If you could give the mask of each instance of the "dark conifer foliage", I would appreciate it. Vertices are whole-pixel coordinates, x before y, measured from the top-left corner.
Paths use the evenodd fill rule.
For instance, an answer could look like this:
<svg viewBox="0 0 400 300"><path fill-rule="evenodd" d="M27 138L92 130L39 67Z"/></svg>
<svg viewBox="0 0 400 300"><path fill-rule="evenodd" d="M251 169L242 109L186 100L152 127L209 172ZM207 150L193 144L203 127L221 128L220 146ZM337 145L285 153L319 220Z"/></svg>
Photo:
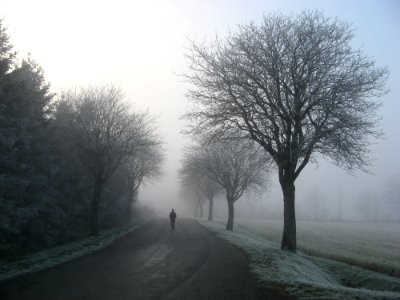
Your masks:
<svg viewBox="0 0 400 300"><path fill-rule="evenodd" d="M26 240L32 240L39 243L47 241L43 234L43 230L48 230L49 237L54 234L51 223L58 219L56 215L49 212L54 204L53 200L57 192L52 188L51 181L57 170L54 164L55 159L49 139L50 103L53 97L49 90L49 85L45 82L42 70L38 64L31 59L18 61L12 47L9 43L5 28L0 24L0 73L0 162L1 166L0 181L0 238L3 245L7 246L7 242L16 243L22 243Z"/></svg>

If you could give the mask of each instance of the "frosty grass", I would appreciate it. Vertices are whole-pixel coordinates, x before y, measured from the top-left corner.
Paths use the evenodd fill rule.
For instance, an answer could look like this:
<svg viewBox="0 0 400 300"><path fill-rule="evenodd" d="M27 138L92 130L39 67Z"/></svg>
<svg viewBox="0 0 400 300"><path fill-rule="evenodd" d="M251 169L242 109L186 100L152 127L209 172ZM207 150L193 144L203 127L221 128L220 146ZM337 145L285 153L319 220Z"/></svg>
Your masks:
<svg viewBox="0 0 400 300"><path fill-rule="evenodd" d="M134 230L143 225L145 221L137 221L131 225L121 228L108 230L100 233L100 235L95 237L91 237L42 251L28 256L20 260L13 262L0 265L0 281L13 278L22 275L35 272L58 265L71 260L100 250L106 247L112 243L117 239Z"/></svg>
<svg viewBox="0 0 400 300"><path fill-rule="evenodd" d="M400 223L392 222L349 222L297 221L297 249L309 255L323 257L366 268L375 271L398 277L400 277ZM280 243L281 239L283 224L283 220L245 219L236 219L236 223L242 227L260 235L269 240Z"/></svg>
<svg viewBox="0 0 400 300"><path fill-rule="evenodd" d="M243 249L249 256L251 269L257 276L261 280L284 287L288 293L298 299L378 299L400 299L400 279L332 260L307 255L298 250L297 254L281 250L278 243L267 240L259 234L250 231L238 226L232 231L225 230L225 226L221 223L199 220L199 223L213 231L219 236Z"/></svg>

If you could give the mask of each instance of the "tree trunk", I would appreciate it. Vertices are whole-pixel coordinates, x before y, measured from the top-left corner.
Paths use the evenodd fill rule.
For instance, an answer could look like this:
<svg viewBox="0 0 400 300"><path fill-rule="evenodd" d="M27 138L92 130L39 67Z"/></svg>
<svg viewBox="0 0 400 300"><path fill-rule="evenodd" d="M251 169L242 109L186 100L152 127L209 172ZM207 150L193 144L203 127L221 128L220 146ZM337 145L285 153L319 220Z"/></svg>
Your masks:
<svg viewBox="0 0 400 300"><path fill-rule="evenodd" d="M199 214L199 212L198 205L194 204L196 205L193 205L193 214L195 218L198 218Z"/></svg>
<svg viewBox="0 0 400 300"><path fill-rule="evenodd" d="M295 190L294 179L291 177L285 178L281 181L281 185L283 193L284 199L284 226L281 247L282 251L283 249L295 252L296 250L296 229L295 206Z"/></svg>
<svg viewBox="0 0 400 300"><path fill-rule="evenodd" d="M234 213L234 201L232 199L228 198L227 197L228 207L228 221L226 227L227 230L229 230L233 231L233 227Z"/></svg>
<svg viewBox="0 0 400 300"><path fill-rule="evenodd" d="M91 201L91 210L90 227L90 231L91 235L97 236L99 231L98 228L98 211L101 194L103 186L103 182L99 179L95 179L94 189Z"/></svg>
<svg viewBox="0 0 400 300"><path fill-rule="evenodd" d="M203 206L201 202L198 203L199 207L199 211L200 213L199 217L202 218L203 218Z"/></svg>
<svg viewBox="0 0 400 300"><path fill-rule="evenodd" d="M211 221L213 220L213 197L209 198L209 207L208 216L208 220Z"/></svg>
<svg viewBox="0 0 400 300"><path fill-rule="evenodd" d="M132 208L133 210L132 206L137 200L138 192L138 188L135 188L131 189L128 195L128 221L129 223L132 219L132 213L133 215Z"/></svg>
<svg viewBox="0 0 400 300"><path fill-rule="evenodd" d="M340 221L341 221L342 217L342 203L341 192L339 189L339 198L338 213L337 220Z"/></svg>

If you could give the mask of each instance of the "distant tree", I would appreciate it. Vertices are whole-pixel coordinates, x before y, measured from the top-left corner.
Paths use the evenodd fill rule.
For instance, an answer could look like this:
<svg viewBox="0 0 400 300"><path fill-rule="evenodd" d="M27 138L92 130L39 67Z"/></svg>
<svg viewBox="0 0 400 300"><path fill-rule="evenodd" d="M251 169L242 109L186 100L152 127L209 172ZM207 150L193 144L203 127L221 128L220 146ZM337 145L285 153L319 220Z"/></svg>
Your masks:
<svg viewBox="0 0 400 300"><path fill-rule="evenodd" d="M377 194L373 191L369 190L364 190L366 191L361 192L358 196L354 201L354 206L357 212L363 220L368 221L376 221L378 218L378 205L379 199Z"/></svg>
<svg viewBox="0 0 400 300"><path fill-rule="evenodd" d="M180 193L179 191L180 197L187 203L188 201L193 210L194 216L195 217L203 218L203 206L207 199L201 191L199 187L195 181L193 181L194 178L185 176L181 178Z"/></svg>
<svg viewBox="0 0 400 300"><path fill-rule="evenodd" d="M394 214L397 214L397 217L400 217L400 174L398 174L393 176L386 182L385 187L385 194L386 202L388 206Z"/></svg>
<svg viewBox="0 0 400 300"><path fill-rule="evenodd" d="M153 143L152 120L147 112L134 112L125 100L121 90L111 85L97 87L83 88L79 91L70 90L62 95L61 101L71 104L72 109L73 125L70 129L73 135L73 139L76 145L79 159L82 164L90 173L92 177L93 189L90 204L90 230L92 235L98 235L98 213L101 196L104 185L117 169L123 164L127 162L129 157L136 154L141 148Z"/></svg>
<svg viewBox="0 0 400 300"><path fill-rule="evenodd" d="M346 169L363 168L368 162L368 148L372 137L379 137L381 133L377 126L379 119L376 114L380 103L374 99L383 95L388 72L385 68L376 67L374 61L358 50L353 50L350 44L354 34L349 23L324 17L320 12L305 11L297 15L286 16L279 14L265 16L260 26L252 23L238 27L238 33L232 33L225 39L217 39L210 45L192 43L191 51L187 56L190 72L185 75L193 87L187 92L194 105L185 116L192 122L190 133L199 134L207 132L215 138L226 137L246 137L258 143L275 161L284 198L284 224L281 248L296 251L295 181L308 163L315 161L318 154L332 159L335 164Z"/></svg>
<svg viewBox="0 0 400 300"><path fill-rule="evenodd" d="M207 176L202 176L202 177L198 179L199 188L207 199L209 204L208 211L208 220L211 221L213 220L213 215L214 199L222 190L220 186L214 181Z"/></svg>
<svg viewBox="0 0 400 300"><path fill-rule="evenodd" d="M132 205L137 199L138 189L145 180L149 180L157 178L162 175L162 170L161 165L164 158L162 150L162 143L154 133L156 129L149 131L148 143L143 144L143 146L138 148L135 154L129 156L125 165L127 172L126 180L129 187L129 193L128 197L129 203L129 210L131 213ZM152 131L152 136L149 135Z"/></svg>
<svg viewBox="0 0 400 300"><path fill-rule="evenodd" d="M305 203L306 215L307 219L317 221L319 221L327 217L328 213L326 207L325 199L324 196L320 190L316 187L313 187L307 195Z"/></svg>
<svg viewBox="0 0 400 300"><path fill-rule="evenodd" d="M336 220L339 221L343 220L342 219L342 192L339 186L338 195L338 208Z"/></svg>
<svg viewBox="0 0 400 300"><path fill-rule="evenodd" d="M208 211L208 220L211 221L213 220L213 213L214 197L222 190L219 184L217 183L204 173L205 172L204 168L197 168L196 159L198 158L191 156L190 149L186 149L189 151L184 157L182 162L182 166L179 172L182 184L188 184L195 185L197 190L201 192L203 196L207 199L209 204Z"/></svg>
<svg viewBox="0 0 400 300"><path fill-rule="evenodd" d="M193 168L198 170L219 185L225 191L229 214L226 229L233 230L234 214L234 204L245 192L264 187L268 179L269 165L269 160L261 150L250 141L236 140L238 141L222 141L218 142L201 144L188 150L185 156L187 160L193 162Z"/></svg>

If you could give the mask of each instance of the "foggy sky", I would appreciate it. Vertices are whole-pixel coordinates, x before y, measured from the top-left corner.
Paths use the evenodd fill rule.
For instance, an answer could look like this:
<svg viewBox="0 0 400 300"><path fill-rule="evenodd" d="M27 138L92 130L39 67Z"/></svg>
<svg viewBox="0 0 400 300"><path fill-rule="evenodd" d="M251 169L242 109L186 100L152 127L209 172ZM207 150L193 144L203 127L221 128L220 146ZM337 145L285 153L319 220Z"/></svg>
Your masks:
<svg viewBox="0 0 400 300"><path fill-rule="evenodd" d="M375 58L378 66L387 66L390 73L387 87L392 91L381 99L384 105L380 112L382 116L382 128L386 136L372 147L373 164L369 168L370 174L357 171L350 175L321 158L318 165L309 163L296 182L297 203L301 203L316 186L322 193L333 212L340 197L344 206L351 209L353 200L364 190L371 190L381 195L384 183L392 176L400 173L400 58L400 1L281 1L228 1L187 1L183 0L137 1L36 1L0 0L0 14L20 58L29 54L44 68L46 80L50 82L54 93L69 87L91 84L114 83L122 88L137 108L148 108L151 113L158 116L161 134L166 142L167 158L165 165L166 176L161 180L142 189L139 196L143 202L154 203L162 211L178 205L177 195L178 183L176 172L180 165L181 149L188 140L180 133L185 123L178 118L185 112L187 104L184 94L187 86L177 74L185 73L186 67L183 55L189 39L197 41L210 40L217 34L222 37L230 30L235 31L236 26L250 21L259 22L263 15L278 9L283 13L298 12L304 9L320 9L328 16L336 17L354 24L355 30L354 47L362 47L367 55ZM282 207L282 197L276 174L273 174L271 193L262 197L269 206Z"/></svg>

